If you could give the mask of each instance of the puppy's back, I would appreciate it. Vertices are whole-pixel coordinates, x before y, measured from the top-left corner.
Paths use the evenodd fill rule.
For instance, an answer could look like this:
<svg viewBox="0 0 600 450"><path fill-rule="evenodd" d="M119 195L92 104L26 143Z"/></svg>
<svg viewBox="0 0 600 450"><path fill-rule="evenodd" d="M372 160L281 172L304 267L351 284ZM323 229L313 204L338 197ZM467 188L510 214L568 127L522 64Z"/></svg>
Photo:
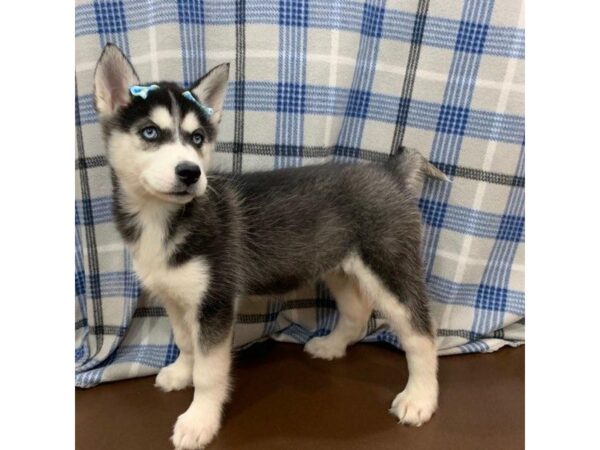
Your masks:
<svg viewBox="0 0 600 450"><path fill-rule="evenodd" d="M411 236L410 242L420 239L420 215L410 186L397 174L382 165L370 164L344 165L332 164L250 173L231 178L231 182L239 197L247 257L256 263L246 269L250 293L261 294L287 291L334 268L351 252L394 251L394 246L407 236Z"/></svg>

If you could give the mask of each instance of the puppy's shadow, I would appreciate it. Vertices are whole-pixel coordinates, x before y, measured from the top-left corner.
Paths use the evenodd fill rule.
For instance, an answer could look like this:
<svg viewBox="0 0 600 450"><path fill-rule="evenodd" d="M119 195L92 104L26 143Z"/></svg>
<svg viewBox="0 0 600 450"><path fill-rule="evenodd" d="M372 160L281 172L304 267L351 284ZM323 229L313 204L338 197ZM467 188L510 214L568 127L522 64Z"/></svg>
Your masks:
<svg viewBox="0 0 600 450"><path fill-rule="evenodd" d="M231 401L226 408L222 432L217 436L218 448L228 448L227 428L236 428L236 448L262 448L259 444L265 440L290 439L296 442L327 439L350 440L360 437L364 438L387 429L398 427L397 420L387 412L395 395L401 391L406 381L406 364L401 352L370 344L361 344L349 348L345 358L333 361L313 359L301 350L303 346L266 341L239 352L236 356L233 370L234 390ZM388 364L389 358L366 356L393 350L398 363ZM240 447L240 442L247 443Z"/></svg>

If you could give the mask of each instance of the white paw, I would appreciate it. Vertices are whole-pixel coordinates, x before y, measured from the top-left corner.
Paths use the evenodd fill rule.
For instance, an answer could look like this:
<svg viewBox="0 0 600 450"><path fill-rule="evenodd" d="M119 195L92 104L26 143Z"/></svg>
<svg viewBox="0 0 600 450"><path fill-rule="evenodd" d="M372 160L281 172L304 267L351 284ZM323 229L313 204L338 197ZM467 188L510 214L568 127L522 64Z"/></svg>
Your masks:
<svg viewBox="0 0 600 450"><path fill-rule="evenodd" d="M184 389L192 384L192 368L189 366L175 362L175 363L161 369L156 377L155 386L166 392Z"/></svg>
<svg viewBox="0 0 600 450"><path fill-rule="evenodd" d="M426 390L416 389L410 390L406 389L396 396L389 411L398 417L400 423L413 426L420 426L429 420L437 408L437 389Z"/></svg>
<svg viewBox="0 0 600 450"><path fill-rule="evenodd" d="M220 423L220 418L218 414L206 414L190 409L178 417L174 427L174 431L171 440L174 445L176 450L196 450L203 449L215 436L219 429Z"/></svg>
<svg viewBox="0 0 600 450"><path fill-rule="evenodd" d="M327 360L331 360L345 356L346 345L330 335L323 337L315 337L313 338L305 344L304 350L313 357Z"/></svg>

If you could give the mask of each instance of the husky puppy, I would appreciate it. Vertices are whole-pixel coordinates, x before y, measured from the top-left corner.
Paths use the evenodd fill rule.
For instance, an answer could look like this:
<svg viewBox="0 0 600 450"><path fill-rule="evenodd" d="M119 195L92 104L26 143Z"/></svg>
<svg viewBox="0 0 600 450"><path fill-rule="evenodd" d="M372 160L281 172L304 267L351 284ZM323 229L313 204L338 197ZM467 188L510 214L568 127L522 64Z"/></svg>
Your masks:
<svg viewBox="0 0 600 450"><path fill-rule="evenodd" d="M242 296L281 293L318 279L323 280L337 301L340 317L331 335L310 339L304 349L314 357L329 359L342 357L348 345L363 338L374 306L386 317L392 330L398 335L408 361L409 377L405 389L393 400L390 411L404 424L419 426L428 421L438 406L437 358L420 255L421 222L415 199L416 182L422 174L445 178L418 154L405 149L385 166L371 164L349 165L330 164L239 175L207 175L218 132L228 80L229 64L218 65L196 82L188 91L171 81L142 86L130 62L116 46L108 44L101 55L95 73L95 104L103 129L114 189L114 221L133 256L135 270L145 289L163 300L181 353L175 362L159 371L155 385L166 392L194 385L194 400L176 422L171 440L177 449L202 449L216 435L230 387L231 346L236 304Z"/></svg>

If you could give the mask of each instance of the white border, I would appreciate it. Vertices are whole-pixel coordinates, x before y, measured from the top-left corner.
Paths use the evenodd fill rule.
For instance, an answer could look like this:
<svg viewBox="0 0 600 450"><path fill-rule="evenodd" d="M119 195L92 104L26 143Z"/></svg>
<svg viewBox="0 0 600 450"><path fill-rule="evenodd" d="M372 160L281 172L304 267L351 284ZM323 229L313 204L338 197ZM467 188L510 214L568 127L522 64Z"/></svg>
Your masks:
<svg viewBox="0 0 600 450"><path fill-rule="evenodd" d="M599 41L598 6L591 2L529 2L526 8L527 77L526 144L527 199L526 212L526 301L526 444L529 449L591 448L598 444L597 427L599 396L597 368L597 333L600 298L597 285L600 274L600 267L598 263L600 231L599 219L600 167L598 131L600 127L597 50Z"/></svg>
<svg viewBox="0 0 600 450"><path fill-rule="evenodd" d="M42 448L55 449L74 449L74 349L73 305L74 291L74 127L74 12L72 2L40 2L14 2L3 6L0 16L0 35L2 62L0 81L2 92L2 156L0 184L2 195L0 229L2 268L0 342L2 346L2 367L0 374L3 448L18 449Z"/></svg>
<svg viewBox="0 0 600 450"><path fill-rule="evenodd" d="M1 227L3 320L0 332L3 354L3 368L0 372L0 384L3 388L3 440L5 448L74 448L73 327L73 168L74 130L73 122L74 22L71 2L20 2L0 13L3 66L0 82L3 89L2 216ZM598 195L600 191L598 131L600 127L597 50L600 41L597 8L590 3L527 2L526 20L527 32L527 346L527 448L589 448L597 439L595 435L599 393L596 366L596 328L600 313L597 287L599 244Z"/></svg>

